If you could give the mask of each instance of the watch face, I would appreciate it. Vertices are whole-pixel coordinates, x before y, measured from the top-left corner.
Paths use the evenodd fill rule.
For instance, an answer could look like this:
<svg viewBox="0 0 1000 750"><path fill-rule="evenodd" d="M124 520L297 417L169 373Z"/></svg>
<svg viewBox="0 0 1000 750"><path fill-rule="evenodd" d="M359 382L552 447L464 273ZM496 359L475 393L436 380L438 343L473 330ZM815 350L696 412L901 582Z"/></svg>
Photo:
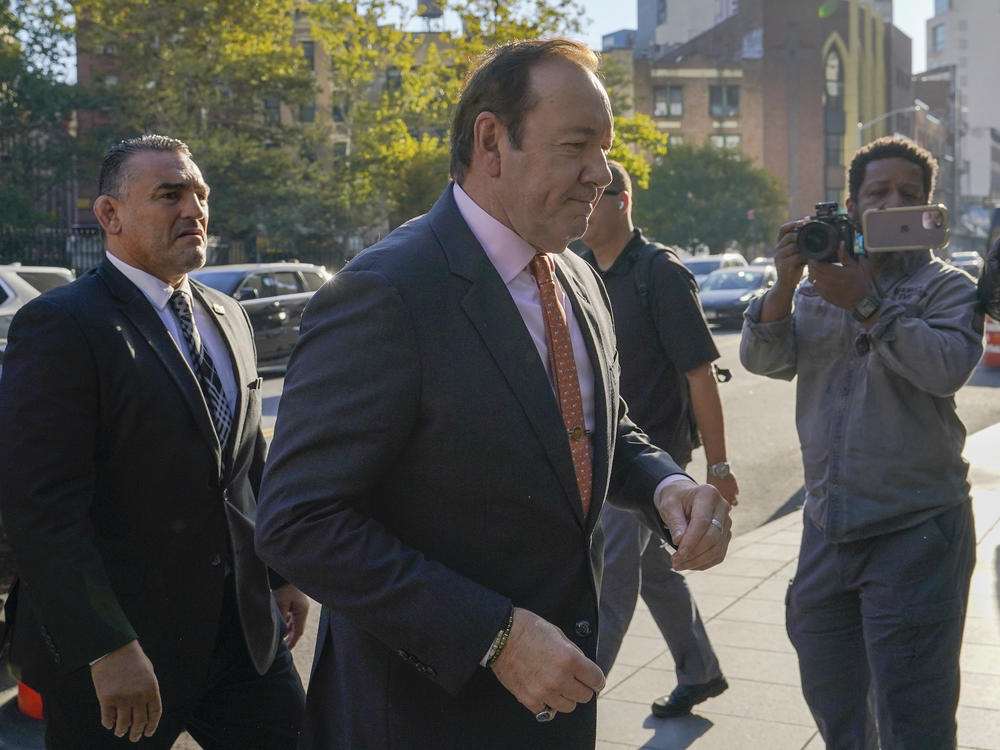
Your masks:
<svg viewBox="0 0 1000 750"><path fill-rule="evenodd" d="M872 297L868 297L858 302L854 309L854 316L860 321L865 320L871 316L879 306L879 301Z"/></svg>

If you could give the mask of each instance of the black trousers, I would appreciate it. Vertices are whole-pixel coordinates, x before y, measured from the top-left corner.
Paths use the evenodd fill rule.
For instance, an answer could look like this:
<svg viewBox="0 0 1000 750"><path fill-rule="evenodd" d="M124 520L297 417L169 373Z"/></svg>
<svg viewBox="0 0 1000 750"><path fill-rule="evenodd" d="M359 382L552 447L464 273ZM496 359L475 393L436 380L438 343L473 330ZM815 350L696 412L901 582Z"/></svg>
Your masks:
<svg viewBox="0 0 1000 750"><path fill-rule="evenodd" d="M152 750L169 750L184 729L206 750L288 750L296 746L304 712L304 692L289 651L282 642L271 668L264 676L258 675L249 657L239 620L234 591L230 585L227 589L217 638L204 688L183 705L166 707L155 734L134 744L126 737L118 738L100 724L100 709L88 669L79 670L57 687L43 694L46 728L46 747L50 750L97 750L129 748Z"/></svg>

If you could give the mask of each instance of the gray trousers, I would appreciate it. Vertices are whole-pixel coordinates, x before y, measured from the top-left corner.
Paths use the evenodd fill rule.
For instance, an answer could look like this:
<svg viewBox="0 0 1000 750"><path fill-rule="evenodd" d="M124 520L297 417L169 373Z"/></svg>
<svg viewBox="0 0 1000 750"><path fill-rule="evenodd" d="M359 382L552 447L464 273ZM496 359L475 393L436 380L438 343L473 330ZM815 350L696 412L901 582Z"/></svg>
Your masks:
<svg viewBox="0 0 1000 750"><path fill-rule="evenodd" d="M687 586L684 576L673 570L669 553L659 548L659 540L632 514L606 504L602 511L601 521L605 537L605 564L600 597L598 650L597 663L607 675L617 656L640 592L674 659L678 684L703 684L721 676L718 661L713 651L696 605Z"/></svg>
<svg viewBox="0 0 1000 750"><path fill-rule="evenodd" d="M856 542L831 543L809 518L805 517L799 564L786 598L786 628L798 655L803 693L828 750L933 750L955 749L957 728L955 718L959 694L959 658L971 574L975 560L974 525L970 502L952 507L914 527Z"/></svg>

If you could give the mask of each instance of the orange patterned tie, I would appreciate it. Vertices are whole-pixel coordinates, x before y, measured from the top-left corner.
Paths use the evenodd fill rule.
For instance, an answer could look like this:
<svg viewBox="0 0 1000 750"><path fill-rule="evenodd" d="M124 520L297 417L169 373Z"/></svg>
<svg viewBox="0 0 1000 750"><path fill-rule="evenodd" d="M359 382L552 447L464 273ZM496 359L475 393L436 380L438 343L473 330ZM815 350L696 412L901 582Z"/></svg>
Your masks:
<svg viewBox="0 0 1000 750"><path fill-rule="evenodd" d="M529 265L538 285L544 318L550 364L557 394L567 433L584 515L588 514L591 500L592 486L592 468L589 441L585 426L582 398L569 329L564 310L558 298L553 273L552 261L547 255L540 253L535 255Z"/></svg>

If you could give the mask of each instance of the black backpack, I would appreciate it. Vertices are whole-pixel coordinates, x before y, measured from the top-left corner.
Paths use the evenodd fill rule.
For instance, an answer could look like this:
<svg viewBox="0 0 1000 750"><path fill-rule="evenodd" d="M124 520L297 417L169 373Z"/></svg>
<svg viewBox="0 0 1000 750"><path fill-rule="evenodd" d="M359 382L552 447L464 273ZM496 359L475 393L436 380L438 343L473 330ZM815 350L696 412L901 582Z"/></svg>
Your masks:
<svg viewBox="0 0 1000 750"><path fill-rule="evenodd" d="M666 253L675 261L680 262L678 254L671 248L657 243L647 242L644 246L630 248L627 256L632 265L633 277L642 308L648 312L651 308L651 296L652 292L651 275L651 267L654 260L659 253ZM713 363L713 371L717 381L722 384L732 379L731 371ZM655 315L649 314L655 329L657 321Z"/></svg>

